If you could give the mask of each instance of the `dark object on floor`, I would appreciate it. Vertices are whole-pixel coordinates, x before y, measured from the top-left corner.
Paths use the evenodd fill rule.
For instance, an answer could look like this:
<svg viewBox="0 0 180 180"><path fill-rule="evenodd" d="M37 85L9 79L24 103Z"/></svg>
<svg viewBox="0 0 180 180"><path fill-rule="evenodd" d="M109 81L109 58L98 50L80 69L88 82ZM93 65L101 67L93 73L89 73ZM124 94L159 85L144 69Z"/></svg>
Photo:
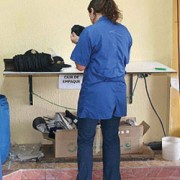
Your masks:
<svg viewBox="0 0 180 180"><path fill-rule="evenodd" d="M71 29L71 34L73 32L78 36L80 36L81 32L83 31L85 27L84 27L80 25L74 25Z"/></svg>
<svg viewBox="0 0 180 180"><path fill-rule="evenodd" d="M148 143L148 146L153 150L162 150L162 142L160 141L158 142L152 142Z"/></svg>

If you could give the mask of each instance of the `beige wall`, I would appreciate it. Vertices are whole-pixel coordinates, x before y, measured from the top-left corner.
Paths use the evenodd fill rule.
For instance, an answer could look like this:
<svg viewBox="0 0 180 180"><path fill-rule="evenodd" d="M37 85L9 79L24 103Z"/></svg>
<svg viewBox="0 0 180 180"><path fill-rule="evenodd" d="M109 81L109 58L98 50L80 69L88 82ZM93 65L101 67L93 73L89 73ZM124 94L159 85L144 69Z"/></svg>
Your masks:
<svg viewBox="0 0 180 180"><path fill-rule="evenodd" d="M87 11L88 0L79 0L76 2L72 0L65 1L61 0L1 0L0 3L0 76L0 93L6 95L10 106L11 126L11 137L12 143L30 143L41 142L46 143L41 134L32 128L32 122L35 117L42 116L53 116L56 111L64 111L64 109L50 104L34 96L34 105L30 107L28 100L28 77L6 77L2 75L4 69L3 58L11 58L17 54L21 54L30 49L33 48L41 52L49 52L49 48L53 48L58 54L64 58L66 63L73 63L68 59L74 46L69 40L70 28L75 24L81 24L85 26L90 24ZM131 57L131 61L142 61L155 60L167 65L171 65L172 51L172 0L116 0L124 15L124 19L122 23L128 27L133 37L133 44ZM159 121L153 112L149 104L145 91L143 80L139 80L137 88L135 92L133 104L128 105L128 116L135 116L139 124L143 119L152 127L145 136L144 141L146 142L158 140L163 136ZM34 92L57 104L75 108L77 103L78 95L78 90L61 90L57 89L58 77L56 76L44 77L33 77L33 84ZM168 127L169 113L169 79L166 77L149 76L147 80L150 93L154 104L159 114L161 115L166 128Z"/></svg>

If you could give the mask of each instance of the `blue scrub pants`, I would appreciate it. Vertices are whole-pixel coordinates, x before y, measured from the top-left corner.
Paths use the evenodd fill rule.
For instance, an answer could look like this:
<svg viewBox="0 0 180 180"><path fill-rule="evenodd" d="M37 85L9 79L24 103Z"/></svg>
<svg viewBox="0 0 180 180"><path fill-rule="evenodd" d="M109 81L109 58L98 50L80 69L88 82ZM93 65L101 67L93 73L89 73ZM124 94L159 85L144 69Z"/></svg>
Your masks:
<svg viewBox="0 0 180 180"><path fill-rule="evenodd" d="M120 142L118 134L118 130L120 119L121 118L114 117L111 119L101 120L101 126L103 138L103 180L119 180L121 179L120 174ZM78 171L77 180L92 180L93 160L93 143L96 131L96 126L99 121L100 120L88 119L78 119L78 155L77 153L78 159Z"/></svg>

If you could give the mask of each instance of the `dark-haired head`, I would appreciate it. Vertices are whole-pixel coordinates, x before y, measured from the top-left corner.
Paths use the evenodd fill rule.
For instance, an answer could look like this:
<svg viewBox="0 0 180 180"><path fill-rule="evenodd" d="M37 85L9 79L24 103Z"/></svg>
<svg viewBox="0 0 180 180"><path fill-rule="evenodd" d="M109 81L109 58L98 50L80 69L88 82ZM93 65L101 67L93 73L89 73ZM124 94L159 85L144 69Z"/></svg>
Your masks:
<svg viewBox="0 0 180 180"><path fill-rule="evenodd" d="M92 9L93 9L95 13L100 13L105 16L114 23L117 23L118 20L122 20L122 15L117 5L114 1L115 0L91 0L91 1L87 9L88 9L89 13L91 13Z"/></svg>

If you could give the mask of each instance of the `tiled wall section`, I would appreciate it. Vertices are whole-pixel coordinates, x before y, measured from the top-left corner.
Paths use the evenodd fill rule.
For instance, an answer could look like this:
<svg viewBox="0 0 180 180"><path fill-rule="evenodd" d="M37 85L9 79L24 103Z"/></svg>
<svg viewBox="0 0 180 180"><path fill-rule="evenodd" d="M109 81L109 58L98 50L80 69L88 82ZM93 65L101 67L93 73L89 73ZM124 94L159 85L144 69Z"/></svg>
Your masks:
<svg viewBox="0 0 180 180"><path fill-rule="evenodd" d="M179 180L180 178L180 167L175 166L177 167L160 167L154 168L156 167L150 168L121 168L121 170L122 180L173 180ZM50 169L42 170L41 169L35 170L32 169L28 170L20 170L7 175L3 175L3 180L74 180L76 179L77 169L63 169L59 170L55 169L54 170ZM102 178L102 170L95 170L93 173L93 180L101 180Z"/></svg>

